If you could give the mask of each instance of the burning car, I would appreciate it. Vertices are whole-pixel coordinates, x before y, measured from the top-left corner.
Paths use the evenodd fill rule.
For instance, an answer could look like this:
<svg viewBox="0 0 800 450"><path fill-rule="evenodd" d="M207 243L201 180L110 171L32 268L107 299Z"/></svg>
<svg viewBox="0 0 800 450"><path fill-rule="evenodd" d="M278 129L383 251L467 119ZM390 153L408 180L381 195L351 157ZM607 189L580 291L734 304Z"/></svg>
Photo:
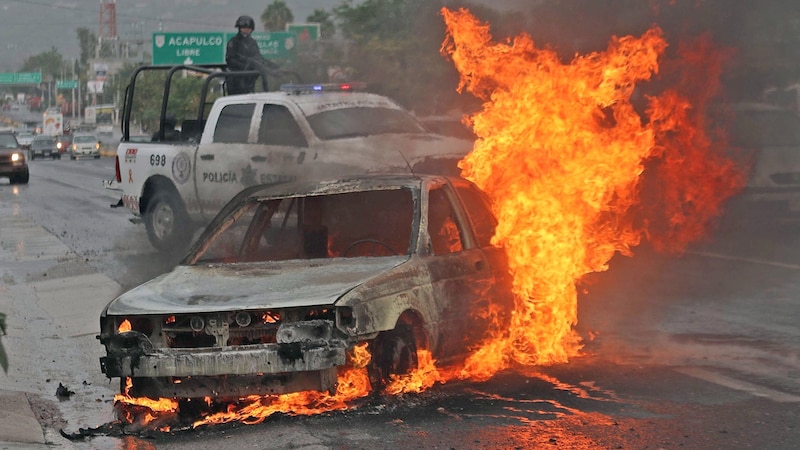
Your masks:
<svg viewBox="0 0 800 450"><path fill-rule="evenodd" d="M176 269L128 291L109 303L100 316L100 341L107 349L100 368L109 378L120 377L122 389L131 396L222 399L313 390L335 392L338 369L345 369L347 352L365 343L372 356L367 368L374 391L398 376L416 369L418 350L428 350L440 365L459 363L488 333L508 322L513 300L505 252L491 243L496 224L485 195L472 183L454 176L399 175L369 175L323 182L301 182L257 186L241 192L215 218Z"/></svg>

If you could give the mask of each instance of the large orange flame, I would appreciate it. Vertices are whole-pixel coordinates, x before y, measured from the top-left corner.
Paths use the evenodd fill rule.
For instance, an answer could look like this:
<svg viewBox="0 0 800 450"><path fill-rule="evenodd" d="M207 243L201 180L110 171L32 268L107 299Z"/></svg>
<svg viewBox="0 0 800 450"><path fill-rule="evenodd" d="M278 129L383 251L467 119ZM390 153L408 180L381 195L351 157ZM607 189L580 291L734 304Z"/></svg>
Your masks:
<svg viewBox="0 0 800 450"><path fill-rule="evenodd" d="M461 75L459 91L467 90L484 101L482 110L468 119L478 137L474 150L461 162L462 173L490 195L499 223L494 242L507 250L517 304L510 329L500 331L470 358L461 376L483 379L513 364L531 365L564 362L581 351L582 343L573 328L577 321L577 284L585 274L607 270L610 259L617 253L628 255L644 236L676 251L705 233L709 219L719 214L719 204L739 190L744 183L744 173L721 155L706 137L701 111L675 89L649 99L646 115L639 114L632 100L638 85L656 75L667 44L660 29L655 26L640 37L614 37L606 51L576 57L568 64L563 63L554 51L537 48L526 34L505 43L493 43L488 27L465 10L452 11L441 9L449 32L441 50L451 58ZM656 207L641 208L643 178L654 177ZM660 209L667 219L662 222L642 214ZM716 86L707 84L694 92L713 92ZM719 60L708 46L708 63Z"/></svg>

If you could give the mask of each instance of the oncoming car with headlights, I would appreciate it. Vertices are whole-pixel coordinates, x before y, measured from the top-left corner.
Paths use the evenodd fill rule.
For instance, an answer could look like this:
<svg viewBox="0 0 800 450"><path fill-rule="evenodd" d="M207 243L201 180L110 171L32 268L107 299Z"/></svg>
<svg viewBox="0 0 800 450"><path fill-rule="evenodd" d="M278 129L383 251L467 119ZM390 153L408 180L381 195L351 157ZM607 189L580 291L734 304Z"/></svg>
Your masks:
<svg viewBox="0 0 800 450"><path fill-rule="evenodd" d="M13 132L4 132L0 131L0 177L8 177L11 184L17 183L24 184L28 183L29 179L29 171L24 152L18 142Z"/></svg>
<svg viewBox="0 0 800 450"><path fill-rule="evenodd" d="M107 350L100 367L109 378L118 377L130 396L227 399L256 394L277 394L307 390L334 391L338 369L346 364L346 353L364 342L372 357L368 369L373 388L378 391L395 375L405 374L417 367L417 350L429 350L440 365L460 362L491 330L507 322L513 303L505 253L490 243L496 224L482 191L464 179L443 176L369 175L326 182L299 182L249 188L235 197L205 230L182 263L173 270L127 292L110 302L101 314L99 340Z"/></svg>

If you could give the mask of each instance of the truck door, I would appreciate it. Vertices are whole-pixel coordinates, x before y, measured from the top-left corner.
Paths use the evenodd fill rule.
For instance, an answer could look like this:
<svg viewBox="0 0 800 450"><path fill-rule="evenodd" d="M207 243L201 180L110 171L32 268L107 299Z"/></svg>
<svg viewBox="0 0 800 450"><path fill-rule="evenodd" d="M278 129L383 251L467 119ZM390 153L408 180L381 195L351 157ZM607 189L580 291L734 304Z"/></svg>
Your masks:
<svg viewBox="0 0 800 450"><path fill-rule="evenodd" d="M246 173L242 171L251 154L250 136L255 108L255 103L226 104L220 112L210 137L204 135L201 139L195 162L195 181L199 204L205 218L210 219L237 193L247 186Z"/></svg>

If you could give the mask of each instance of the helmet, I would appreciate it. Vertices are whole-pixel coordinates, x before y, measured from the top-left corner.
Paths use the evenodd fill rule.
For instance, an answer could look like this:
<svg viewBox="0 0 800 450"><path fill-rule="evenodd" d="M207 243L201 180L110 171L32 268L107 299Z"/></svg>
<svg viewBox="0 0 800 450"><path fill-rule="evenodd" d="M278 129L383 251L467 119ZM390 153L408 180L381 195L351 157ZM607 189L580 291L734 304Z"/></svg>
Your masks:
<svg viewBox="0 0 800 450"><path fill-rule="evenodd" d="M238 28L247 28L254 29L255 27L255 23L253 18L245 15L246 16L240 16L236 21L235 27Z"/></svg>

